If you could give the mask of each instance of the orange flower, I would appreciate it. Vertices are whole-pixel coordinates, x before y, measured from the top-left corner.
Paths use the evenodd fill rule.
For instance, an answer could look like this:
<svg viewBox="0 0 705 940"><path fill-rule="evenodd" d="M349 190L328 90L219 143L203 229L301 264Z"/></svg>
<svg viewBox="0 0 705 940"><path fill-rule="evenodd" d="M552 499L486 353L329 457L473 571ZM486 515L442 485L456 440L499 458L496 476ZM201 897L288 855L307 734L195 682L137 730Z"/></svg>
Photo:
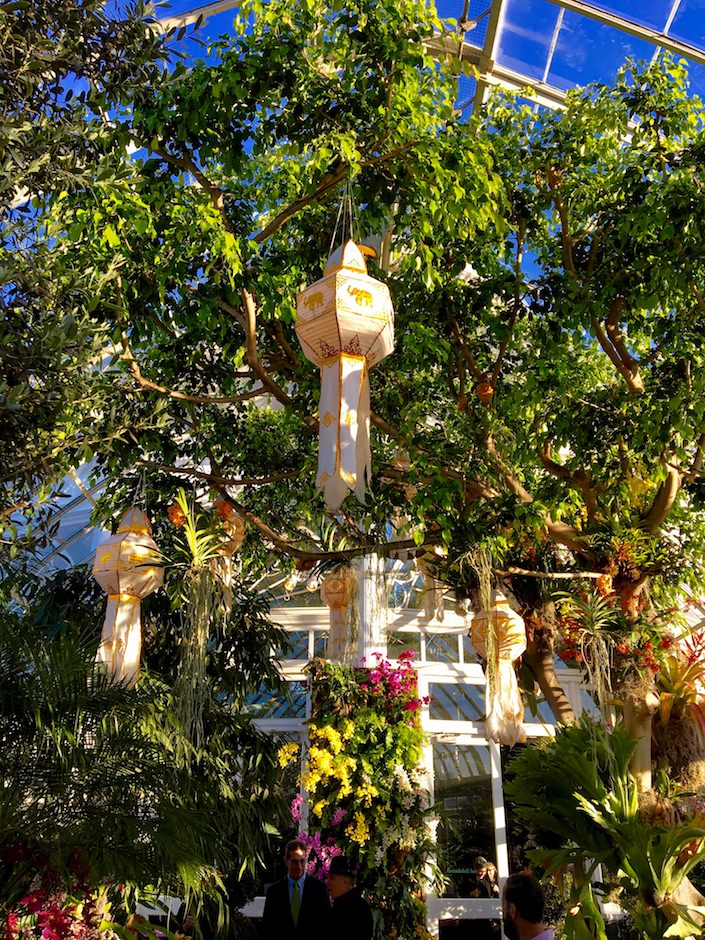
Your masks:
<svg viewBox="0 0 705 940"><path fill-rule="evenodd" d="M214 508L216 513L220 520L224 522L229 520L233 514L233 510L229 503L222 499L216 501Z"/></svg>
<svg viewBox="0 0 705 940"><path fill-rule="evenodd" d="M181 506L177 503L171 503L167 509L167 513L170 520L174 526L179 527L183 525L186 521L186 516Z"/></svg>

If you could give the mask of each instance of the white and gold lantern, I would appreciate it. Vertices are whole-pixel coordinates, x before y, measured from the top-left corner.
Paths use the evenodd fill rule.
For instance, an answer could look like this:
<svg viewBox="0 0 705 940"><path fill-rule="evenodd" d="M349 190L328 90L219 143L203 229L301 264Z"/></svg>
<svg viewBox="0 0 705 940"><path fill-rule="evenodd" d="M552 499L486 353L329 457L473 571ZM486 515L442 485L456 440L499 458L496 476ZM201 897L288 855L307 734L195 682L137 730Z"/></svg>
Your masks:
<svg viewBox="0 0 705 940"><path fill-rule="evenodd" d="M221 499L216 501L215 508L216 513L221 522L222 534L219 541L218 552L211 560L211 566L214 573L221 583L225 592L224 599L225 605L228 611L232 604L232 585L235 567L234 555L238 552L244 540L246 532L244 520L234 511L227 501Z"/></svg>
<svg viewBox="0 0 705 940"><path fill-rule="evenodd" d="M330 626L326 659L332 662L346 662L350 637L347 620L347 611L354 597L356 583L353 569L345 567L325 576L322 581L320 590L321 598L329 608L329 620Z"/></svg>
<svg viewBox="0 0 705 940"><path fill-rule="evenodd" d="M501 592L496 591L490 612L482 610L473 617L471 629L472 643L478 653L487 663L486 671L489 701L485 729L487 738L501 744L512 746L527 740L523 725L524 707L513 664L526 649L527 638L524 621L520 615L510 607L508 600ZM493 636L487 635L490 629Z"/></svg>
<svg viewBox="0 0 705 940"><path fill-rule="evenodd" d="M388 286L368 275L363 254L352 240L337 249L329 258L322 278L302 291L297 298L296 331L306 357L321 368L321 393L319 411L319 460L316 486L323 490L326 503L335 512L340 506L349 488L360 502L364 502L365 483L372 477L369 441L370 400L368 370L392 352L394 344L394 316Z"/></svg>
<svg viewBox="0 0 705 940"><path fill-rule="evenodd" d="M424 578L423 598L424 604L424 616L427 621L436 620L443 623L445 614L444 599L446 591L444 584L434 576L440 558L447 556L447 550L440 546L434 546L434 550L417 559L417 565Z"/></svg>
<svg viewBox="0 0 705 940"><path fill-rule="evenodd" d="M132 687L138 679L141 647L140 600L162 586L164 569L157 564L157 547L151 536L151 526L145 514L133 506L122 516L116 533L97 548L92 574L103 589L108 592L108 602L97 659L104 664L115 681L125 681Z"/></svg>

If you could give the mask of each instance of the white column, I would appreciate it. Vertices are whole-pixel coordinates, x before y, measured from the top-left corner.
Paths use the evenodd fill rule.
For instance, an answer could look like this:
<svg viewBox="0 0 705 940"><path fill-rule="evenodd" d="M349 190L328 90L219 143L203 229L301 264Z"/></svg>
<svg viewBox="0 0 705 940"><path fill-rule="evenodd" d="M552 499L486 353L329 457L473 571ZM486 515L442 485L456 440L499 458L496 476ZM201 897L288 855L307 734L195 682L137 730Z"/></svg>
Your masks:
<svg viewBox="0 0 705 940"><path fill-rule="evenodd" d="M385 658L387 654L387 631L388 609L387 586L384 574L384 559L374 554L363 556L355 562L358 575L358 598L357 635L355 645L355 661L358 665L364 657L366 666L374 663L377 659L372 656L375 652L380 653Z"/></svg>

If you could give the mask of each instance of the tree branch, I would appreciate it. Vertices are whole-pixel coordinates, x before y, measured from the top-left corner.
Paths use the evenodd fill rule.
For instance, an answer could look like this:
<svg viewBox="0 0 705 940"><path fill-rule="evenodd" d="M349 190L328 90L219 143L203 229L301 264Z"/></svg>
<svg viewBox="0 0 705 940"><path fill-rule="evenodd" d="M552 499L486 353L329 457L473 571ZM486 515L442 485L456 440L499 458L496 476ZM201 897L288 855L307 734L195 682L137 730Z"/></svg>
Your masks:
<svg viewBox="0 0 705 940"><path fill-rule="evenodd" d="M253 295L244 287L241 292L243 301L246 338L246 352L248 363L267 390L284 405L291 405L291 398L272 378L268 371L263 366L257 352L256 343L256 309Z"/></svg>
<svg viewBox="0 0 705 940"><path fill-rule="evenodd" d="M552 447L550 439L537 447L537 453L542 464L547 471L558 478L565 480L581 491L585 502L589 523L594 524L599 517L600 509L590 476L584 469L580 468L574 472L552 459Z"/></svg>
<svg viewBox="0 0 705 940"><path fill-rule="evenodd" d="M199 470L191 466L177 467L158 463L142 459L137 459L136 463L140 466L173 475L194 477L205 480L214 485L236 487L265 485L297 477L303 472L304 468L296 470L283 472L262 477L240 478L231 478Z"/></svg>
<svg viewBox="0 0 705 940"><path fill-rule="evenodd" d="M576 272L573 256L571 230L567 209L558 190L562 172L550 166L545 176L553 198L554 204L558 212L561 223L561 246L563 262L566 271L575 278Z"/></svg>
<svg viewBox="0 0 705 940"><path fill-rule="evenodd" d="M459 325L456 319L451 316L449 322L454 336L459 346L464 359L468 367L478 382L484 381L484 374L475 361L462 336Z"/></svg>
<svg viewBox="0 0 705 940"><path fill-rule="evenodd" d="M433 547L438 541L430 540L420 546L412 539L408 539L384 543L376 543L369 541L357 548L331 551L316 551L299 549L288 539L273 529L263 520L225 492L221 492L223 496L236 512L253 525L276 547L291 557L306 561L320 562L330 560L343 561L374 553L386 556L394 552L411 549L420 550Z"/></svg>
<svg viewBox="0 0 705 940"><path fill-rule="evenodd" d="M655 496L651 507L643 520L643 526L649 533L655 533L663 523L674 504L681 487L682 473L677 468L669 466L667 470L667 477L661 485Z"/></svg>
<svg viewBox="0 0 705 940"><path fill-rule="evenodd" d="M160 147L155 147L148 143L147 148L166 162L185 172L191 173L201 186L208 194L214 206L218 211L226 231L233 233L232 228L225 212L224 199L225 192L209 179L198 166L192 156L186 154L179 156L172 154Z"/></svg>
<svg viewBox="0 0 705 940"><path fill-rule="evenodd" d="M480 497L489 499L498 496L497 491L478 480L469 480L462 473L446 468L440 468L441 476L461 482L467 494L475 498ZM372 411L370 415L371 423L392 439L401 444L404 449L408 451L410 456L420 456L428 460L428 456L420 447L410 447L402 435L390 424ZM385 474L392 475L392 471L385 471ZM394 471L400 475L399 471Z"/></svg>
<svg viewBox="0 0 705 940"><path fill-rule="evenodd" d="M702 434L698 441L694 458L689 471L684 477L684 481L693 482L700 474L703 468L705 453L705 434Z"/></svg>
<svg viewBox="0 0 705 940"><path fill-rule="evenodd" d="M326 174L319 182L313 192L294 201L284 209L255 236L254 241L260 244L264 242L283 226L290 219L302 209L318 200L331 189L339 185L347 177L350 167L346 164L342 164L336 171ZM417 141L411 141L387 153L361 161L360 166L364 167L380 164L396 158L411 148Z"/></svg>
<svg viewBox="0 0 705 940"><path fill-rule="evenodd" d="M606 334L597 318L593 317L591 322L598 342L628 386L631 391L637 394L642 394L645 390L643 382L639 374L638 369L632 370L628 365L624 363L621 357L609 338Z"/></svg>
<svg viewBox="0 0 705 940"><path fill-rule="evenodd" d="M492 569L494 575L501 577L517 576L551 580L564 580L571 579L575 580L584 579L597 579L604 576L604 572L587 571L555 572L548 572L525 569L514 566L510 566L506 569Z"/></svg>
<svg viewBox="0 0 705 940"><path fill-rule="evenodd" d="M618 295L611 303L606 322L606 328L609 338L623 363L629 368L632 374L638 371L638 362L631 354L627 348L622 334L619 327L620 316L627 304L626 299Z"/></svg>
<svg viewBox="0 0 705 940"><path fill-rule="evenodd" d="M584 544L577 529L569 524L551 519L549 513L545 510L541 510L539 514L549 534L553 540L565 546L593 563L597 563L597 559L593 552ZM508 488L523 502L529 504L534 503L534 498L526 489L498 452L492 435L488 434L486 440L486 448L490 457L500 471Z"/></svg>
<svg viewBox="0 0 705 940"><path fill-rule="evenodd" d="M515 274L514 299L505 337L500 343L497 356L489 384L495 389L500 376L503 360L511 338L521 302L520 292L523 248L526 225L523 219L519 222L517 234L517 245L515 261Z"/></svg>
<svg viewBox="0 0 705 940"><path fill-rule="evenodd" d="M196 404L210 404L215 405L234 404L250 400L262 394L264 390L261 386L235 396L221 396L199 395L187 393L165 387L143 377L139 366L135 360L124 356L130 363L130 373L137 383L146 390L153 391L171 398Z"/></svg>

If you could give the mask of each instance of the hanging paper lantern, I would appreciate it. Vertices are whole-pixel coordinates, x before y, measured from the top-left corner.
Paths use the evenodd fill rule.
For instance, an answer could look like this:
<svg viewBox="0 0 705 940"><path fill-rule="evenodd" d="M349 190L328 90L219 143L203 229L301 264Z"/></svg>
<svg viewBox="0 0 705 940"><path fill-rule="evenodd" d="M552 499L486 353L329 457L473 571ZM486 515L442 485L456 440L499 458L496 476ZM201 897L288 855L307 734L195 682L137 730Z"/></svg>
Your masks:
<svg viewBox="0 0 705 940"><path fill-rule="evenodd" d="M444 583L436 578L440 561L447 556L447 548L436 544L432 549L416 559L417 566L424 578L423 598L424 604L424 616L426 620L436 620L443 623L445 613L444 600L446 589Z"/></svg>
<svg viewBox="0 0 705 940"><path fill-rule="evenodd" d="M524 707L517 681L513 663L526 649L526 633L524 621L520 615L511 608L505 596L497 590L491 611L482 610L473 617L471 631L472 643L479 655L487 661L486 673L489 689L489 705L485 728L486 737L499 743L512 746L518 742L523 743L527 738L523 727ZM495 662L489 662L493 646ZM493 631L492 639L488 642L488 629Z"/></svg>
<svg viewBox="0 0 705 940"><path fill-rule="evenodd" d="M319 409L319 461L316 485L323 490L326 503L334 511L339 508L349 488L354 491L358 501L364 502L365 480L370 481L369 415L370 410L368 370L392 352L394 344L394 314L387 285L368 276L363 254L355 243L349 240L330 255L322 278L298 294L296 328L305 356L321 368L321 393Z"/></svg>
<svg viewBox="0 0 705 940"><path fill-rule="evenodd" d="M246 532L244 521L234 510L227 501L220 499L215 503L216 516L220 519L224 535L220 542L220 551L227 556L231 556L238 551L244 540Z"/></svg>
<svg viewBox="0 0 705 940"><path fill-rule="evenodd" d="M108 594L108 602L97 659L106 665L115 681L125 681L132 687L138 679L141 645L140 600L159 588L163 582L164 568L156 564L157 547L151 536L151 526L145 514L134 506L122 516L116 533L97 548L93 570L94 577Z"/></svg>
<svg viewBox="0 0 705 940"><path fill-rule="evenodd" d="M326 659L332 662L341 662L345 660L350 637L347 627L347 610L353 599L355 588L355 577L351 568L342 568L328 575L321 582L321 598L330 610L330 627Z"/></svg>
<svg viewBox="0 0 705 940"><path fill-rule="evenodd" d="M211 560L211 567L214 573L221 583L225 592L223 597L225 612L229 611L232 604L232 585L235 568L235 562L233 557L240 548L244 540L246 532L244 520L240 517L226 501L221 499L215 502L215 511L221 523L222 533L219 541L218 552Z"/></svg>

